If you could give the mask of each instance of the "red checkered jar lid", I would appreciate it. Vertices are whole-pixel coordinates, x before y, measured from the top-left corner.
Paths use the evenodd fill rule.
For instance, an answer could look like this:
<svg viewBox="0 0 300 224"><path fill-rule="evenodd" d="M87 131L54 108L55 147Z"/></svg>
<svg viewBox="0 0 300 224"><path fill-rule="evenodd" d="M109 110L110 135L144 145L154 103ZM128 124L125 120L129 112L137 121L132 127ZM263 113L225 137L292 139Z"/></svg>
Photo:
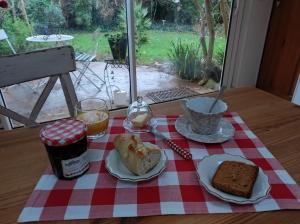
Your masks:
<svg viewBox="0 0 300 224"><path fill-rule="evenodd" d="M62 146L71 144L76 142L80 140L84 137L86 136L86 127L84 123L80 121L72 119L62 119L48 125L41 129L40 133L40 137L43 143L49 146Z"/></svg>

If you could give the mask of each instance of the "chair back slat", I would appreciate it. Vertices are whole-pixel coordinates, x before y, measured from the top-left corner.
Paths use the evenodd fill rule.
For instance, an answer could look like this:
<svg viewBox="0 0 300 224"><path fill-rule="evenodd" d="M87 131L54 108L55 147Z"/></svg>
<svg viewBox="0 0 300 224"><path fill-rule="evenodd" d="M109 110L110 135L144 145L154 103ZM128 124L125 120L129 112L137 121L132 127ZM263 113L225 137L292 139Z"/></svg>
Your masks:
<svg viewBox="0 0 300 224"><path fill-rule="evenodd" d="M74 60L74 49L70 46L65 46L63 47L41 50L38 51L0 57L0 87L10 86L11 85L34 80L47 77L68 73L77 69Z"/></svg>

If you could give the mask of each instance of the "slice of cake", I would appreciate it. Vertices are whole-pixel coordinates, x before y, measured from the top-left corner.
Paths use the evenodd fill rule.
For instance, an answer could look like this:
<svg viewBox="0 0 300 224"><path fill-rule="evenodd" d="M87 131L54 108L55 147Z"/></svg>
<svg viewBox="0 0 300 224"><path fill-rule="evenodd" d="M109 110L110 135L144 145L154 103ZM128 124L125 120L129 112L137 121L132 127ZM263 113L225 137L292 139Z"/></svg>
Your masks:
<svg viewBox="0 0 300 224"><path fill-rule="evenodd" d="M218 168L212 180L212 184L215 188L224 192L238 196L249 198L251 197L253 187L257 177L259 169L257 166L245 164L245 163L234 161L224 161Z"/></svg>
<svg viewBox="0 0 300 224"><path fill-rule="evenodd" d="M136 116L136 117L131 120L132 126L135 128L143 128L147 126L148 122L150 119L150 117L148 113L143 113Z"/></svg>

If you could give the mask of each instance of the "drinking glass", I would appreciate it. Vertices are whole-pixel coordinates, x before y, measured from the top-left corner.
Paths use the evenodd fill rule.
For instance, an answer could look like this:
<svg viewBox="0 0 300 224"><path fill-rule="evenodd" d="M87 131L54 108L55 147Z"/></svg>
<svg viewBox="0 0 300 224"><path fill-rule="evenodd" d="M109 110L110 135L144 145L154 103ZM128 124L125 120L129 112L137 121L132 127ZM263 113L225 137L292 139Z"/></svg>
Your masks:
<svg viewBox="0 0 300 224"><path fill-rule="evenodd" d="M76 104L75 109L75 115L77 120L81 120L82 121L86 124L87 128L87 137L90 139L96 139L102 137L106 134L108 126L109 120L109 113L107 105L105 100L97 98L87 98L85 99L80 101Z"/></svg>

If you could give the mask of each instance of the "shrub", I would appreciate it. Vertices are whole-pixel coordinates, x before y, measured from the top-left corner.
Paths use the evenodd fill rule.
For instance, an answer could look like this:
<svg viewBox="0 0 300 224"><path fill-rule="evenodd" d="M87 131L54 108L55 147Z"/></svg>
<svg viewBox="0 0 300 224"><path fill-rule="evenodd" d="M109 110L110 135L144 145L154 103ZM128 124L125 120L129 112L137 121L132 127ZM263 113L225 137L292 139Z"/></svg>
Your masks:
<svg viewBox="0 0 300 224"><path fill-rule="evenodd" d="M26 5L26 9L28 16L29 20L33 23L45 23L48 19L46 15L45 17L45 9L47 9L50 3L50 0L29 0Z"/></svg>
<svg viewBox="0 0 300 224"><path fill-rule="evenodd" d="M0 27L5 30L8 36L10 41L17 52L23 52L30 48L29 47L28 43L26 41L26 37L30 36L30 29L24 21L20 19L18 19L14 22L10 13L6 11L2 13L2 20L0 23ZM5 55L12 54L12 53L6 42L2 41L0 43L0 55Z"/></svg>
<svg viewBox="0 0 300 224"><path fill-rule="evenodd" d="M30 0L27 5L28 16L35 30L38 34L45 34L58 33L61 28L65 26L66 22L61 9L59 5L55 3L53 3L48 0Z"/></svg>
<svg viewBox="0 0 300 224"><path fill-rule="evenodd" d="M147 42L148 39L146 30L148 30L151 26L151 20L148 16L148 10L142 6L142 3L140 2L135 1L134 12L136 28L136 39L137 45L138 47ZM119 22L119 26L122 31L126 32L126 10L125 6L123 6L118 17Z"/></svg>
<svg viewBox="0 0 300 224"><path fill-rule="evenodd" d="M199 13L196 8L194 2L189 0L181 0L180 3L180 10L177 12L178 18L177 18L179 23L182 24L186 24L190 25L196 23L194 22L198 22L199 17ZM177 10L176 8L175 10Z"/></svg>
<svg viewBox="0 0 300 224"><path fill-rule="evenodd" d="M223 66L224 55L225 55L224 49L218 48L215 52L214 56L213 58L216 64L221 67Z"/></svg>
<svg viewBox="0 0 300 224"><path fill-rule="evenodd" d="M90 27L92 23L92 1L88 0L75 0L73 9L75 20L75 24L79 27L90 28Z"/></svg>
<svg viewBox="0 0 300 224"><path fill-rule="evenodd" d="M201 58L200 49L199 45L191 43L190 44L182 43L181 40L178 40L177 43L172 42L171 44L172 46L169 52L169 56L173 65L174 65L175 71L178 76L183 79L191 80L193 81L202 79L203 75L204 75L203 71L203 65L201 61Z"/></svg>

